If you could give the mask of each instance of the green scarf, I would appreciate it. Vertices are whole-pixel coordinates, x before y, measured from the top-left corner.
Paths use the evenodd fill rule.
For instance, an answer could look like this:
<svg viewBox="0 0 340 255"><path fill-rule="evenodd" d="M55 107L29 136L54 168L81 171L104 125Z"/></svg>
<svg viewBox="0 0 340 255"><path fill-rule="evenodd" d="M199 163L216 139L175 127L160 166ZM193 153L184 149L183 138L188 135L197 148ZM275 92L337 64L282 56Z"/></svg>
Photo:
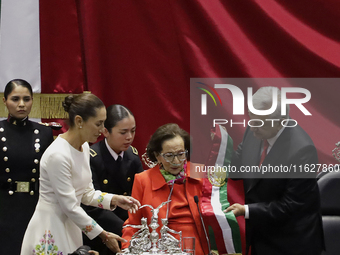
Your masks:
<svg viewBox="0 0 340 255"><path fill-rule="evenodd" d="M179 183L184 183L185 181L186 173L185 175L185 170L183 169L176 175L174 175L163 169L160 169L160 171L163 176L165 180L168 184L173 184L174 182Z"/></svg>

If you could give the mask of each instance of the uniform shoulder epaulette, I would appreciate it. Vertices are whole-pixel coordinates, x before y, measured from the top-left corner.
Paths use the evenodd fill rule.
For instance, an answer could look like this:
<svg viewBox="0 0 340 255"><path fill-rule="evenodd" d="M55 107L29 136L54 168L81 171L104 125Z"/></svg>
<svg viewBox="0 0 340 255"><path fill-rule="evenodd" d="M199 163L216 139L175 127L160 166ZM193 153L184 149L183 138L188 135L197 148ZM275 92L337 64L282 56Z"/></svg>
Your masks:
<svg viewBox="0 0 340 255"><path fill-rule="evenodd" d="M90 155L93 157L97 156L97 152L91 148L90 149Z"/></svg>
<svg viewBox="0 0 340 255"><path fill-rule="evenodd" d="M136 155L138 155L138 151L135 147L131 146L132 152Z"/></svg>

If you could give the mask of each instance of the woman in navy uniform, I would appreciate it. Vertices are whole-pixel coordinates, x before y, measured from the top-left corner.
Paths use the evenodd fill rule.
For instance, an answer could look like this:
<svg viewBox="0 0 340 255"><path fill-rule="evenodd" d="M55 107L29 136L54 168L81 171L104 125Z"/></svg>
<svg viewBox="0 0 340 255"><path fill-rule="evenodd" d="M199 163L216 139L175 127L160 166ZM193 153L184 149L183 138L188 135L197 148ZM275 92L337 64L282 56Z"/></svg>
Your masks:
<svg viewBox="0 0 340 255"><path fill-rule="evenodd" d="M7 83L5 88L3 101L8 110L9 114L7 119L0 121L0 222L0 226L1 254L19 254L22 241L26 228L35 208L38 199L39 193L38 189L39 185L39 162L43 153L53 140L52 128L30 121L28 118L33 102L33 94L31 85L26 80L15 79Z"/></svg>
<svg viewBox="0 0 340 255"><path fill-rule="evenodd" d="M121 105L112 105L107 108L107 118L104 124L105 128L104 133L105 139L91 146L90 152L91 156L90 161L93 181L95 189L111 193L130 196L131 194L134 177L135 174L143 171L143 167L137 152L136 148L131 146L134 139L136 127L135 119L131 111L127 108ZM101 225L105 226L108 231L121 235L122 226L124 222L128 217L127 211L117 208L114 212L91 207L85 207L86 212ZM89 245L93 249L99 251L100 255L114 254L103 245L99 239L90 241L84 236L84 243Z"/></svg>

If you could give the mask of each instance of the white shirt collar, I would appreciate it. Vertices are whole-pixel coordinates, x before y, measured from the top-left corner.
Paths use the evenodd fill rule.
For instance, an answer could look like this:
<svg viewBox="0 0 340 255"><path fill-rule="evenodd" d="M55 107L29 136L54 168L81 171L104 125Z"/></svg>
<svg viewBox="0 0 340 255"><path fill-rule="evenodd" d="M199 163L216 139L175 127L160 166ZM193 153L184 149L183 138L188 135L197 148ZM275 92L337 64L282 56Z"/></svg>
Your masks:
<svg viewBox="0 0 340 255"><path fill-rule="evenodd" d="M107 142L107 140L105 137L105 143L108 150L112 156L115 160L116 161L119 155L120 156L123 158L124 154L124 151L123 151L119 154L118 154L111 148Z"/></svg>

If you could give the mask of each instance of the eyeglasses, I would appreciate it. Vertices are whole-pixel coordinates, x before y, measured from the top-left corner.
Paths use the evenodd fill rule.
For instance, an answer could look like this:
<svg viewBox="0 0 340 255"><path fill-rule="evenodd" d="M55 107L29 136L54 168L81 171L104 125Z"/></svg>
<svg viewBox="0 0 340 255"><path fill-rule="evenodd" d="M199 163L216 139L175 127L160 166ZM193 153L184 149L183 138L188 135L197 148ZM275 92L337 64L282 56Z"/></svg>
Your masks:
<svg viewBox="0 0 340 255"><path fill-rule="evenodd" d="M187 157L187 155L188 151L186 150L184 151L176 153L178 154L170 153L160 153L160 154L167 162L172 163L174 160L176 156L177 158L180 162L183 162Z"/></svg>

